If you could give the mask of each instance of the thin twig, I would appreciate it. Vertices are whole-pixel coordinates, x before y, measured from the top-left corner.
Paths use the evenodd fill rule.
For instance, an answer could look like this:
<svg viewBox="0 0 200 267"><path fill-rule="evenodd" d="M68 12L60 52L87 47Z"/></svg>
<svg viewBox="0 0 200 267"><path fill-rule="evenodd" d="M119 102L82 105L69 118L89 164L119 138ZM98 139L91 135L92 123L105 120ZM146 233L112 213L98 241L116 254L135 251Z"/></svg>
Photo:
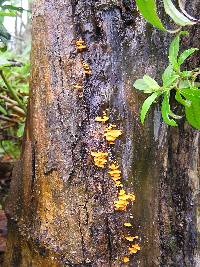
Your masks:
<svg viewBox="0 0 200 267"><path fill-rule="evenodd" d="M13 119L14 118L9 118L3 115L0 115L0 120L12 122L19 123L19 120Z"/></svg>
<svg viewBox="0 0 200 267"><path fill-rule="evenodd" d="M24 117L26 116L26 113L23 111L25 110L23 110L19 107L14 104L9 103L5 102L5 103L8 107L8 108L12 109L12 110L17 112L19 114Z"/></svg>
<svg viewBox="0 0 200 267"><path fill-rule="evenodd" d="M0 99L1 98L10 103L16 105L18 105L17 101L15 101L6 96L2 95L0 95Z"/></svg>
<svg viewBox="0 0 200 267"><path fill-rule="evenodd" d="M0 131L2 131L11 127L15 126L16 124L16 122L11 122L10 124L6 124L6 123L2 126L0 126ZM5 125L5 126L4 127L4 125Z"/></svg>

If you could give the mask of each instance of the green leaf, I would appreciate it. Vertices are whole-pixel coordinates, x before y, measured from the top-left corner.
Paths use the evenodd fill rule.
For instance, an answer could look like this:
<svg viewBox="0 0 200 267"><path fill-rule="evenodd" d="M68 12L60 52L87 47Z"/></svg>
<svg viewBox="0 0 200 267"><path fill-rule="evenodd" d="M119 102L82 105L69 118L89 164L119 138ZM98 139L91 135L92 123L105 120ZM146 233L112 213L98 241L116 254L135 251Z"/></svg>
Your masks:
<svg viewBox="0 0 200 267"><path fill-rule="evenodd" d="M160 87L156 81L149 76L148 75L144 75L143 79L145 83L149 86L149 89L150 87L153 91L161 89L160 88Z"/></svg>
<svg viewBox="0 0 200 267"><path fill-rule="evenodd" d="M190 106L191 105L191 101L189 101L183 98L180 93L181 92L177 91L175 97L176 101L183 105L184 106Z"/></svg>
<svg viewBox="0 0 200 267"><path fill-rule="evenodd" d="M192 21L185 16L180 12L179 12L175 6L172 2L171 0L163 0L164 4L164 8L166 13L170 16L175 23L181 26L193 25L197 23L193 21Z"/></svg>
<svg viewBox="0 0 200 267"><path fill-rule="evenodd" d="M0 56L0 70L7 66L10 66L10 62L5 58L6 57Z"/></svg>
<svg viewBox="0 0 200 267"><path fill-rule="evenodd" d="M23 123L24 124L20 123L19 126L18 130L17 131L17 135L18 137L22 137L24 132L25 124Z"/></svg>
<svg viewBox="0 0 200 267"><path fill-rule="evenodd" d="M167 31L163 25L157 14L157 10L156 1L154 0L136 0L136 3L139 10L142 16L150 23L154 26L161 30L166 31Z"/></svg>
<svg viewBox="0 0 200 267"><path fill-rule="evenodd" d="M181 73L181 77L186 78L188 78L192 76L193 72L191 71L182 71Z"/></svg>
<svg viewBox="0 0 200 267"><path fill-rule="evenodd" d="M162 80L164 84L173 73L174 73L173 66L170 64L165 70L162 75Z"/></svg>
<svg viewBox="0 0 200 267"><path fill-rule="evenodd" d="M173 86L172 85L179 77L179 75L174 74L172 75L167 77L167 75L164 79L163 82L163 86L166 90L168 88L170 91L170 88L168 87Z"/></svg>
<svg viewBox="0 0 200 267"><path fill-rule="evenodd" d="M0 23L0 40L1 44L0 47L0 51L5 52L7 49L7 44L11 37L11 36L6 29L2 23Z"/></svg>
<svg viewBox="0 0 200 267"><path fill-rule="evenodd" d="M22 7L18 7L13 5L4 5L0 8L2 8L2 10L7 10L5 9L9 10L21 12L25 11L24 10Z"/></svg>
<svg viewBox="0 0 200 267"><path fill-rule="evenodd" d="M137 79L133 85L136 89L143 91L146 90L147 86L147 85L143 79Z"/></svg>
<svg viewBox="0 0 200 267"><path fill-rule="evenodd" d="M187 120L191 125L192 126L197 129L200 130L200 103L197 99L193 101L192 102L192 103L190 107L185 107L186 118Z"/></svg>
<svg viewBox="0 0 200 267"><path fill-rule="evenodd" d="M179 66L184 63L185 60L196 51L200 50L197 48L191 48L186 50L179 56L178 61Z"/></svg>
<svg viewBox="0 0 200 267"><path fill-rule="evenodd" d="M136 80L134 84L132 85L137 89L143 91L145 92L143 93L151 93L160 89L160 87L156 81L149 76L148 75L144 75L143 79L140 79Z"/></svg>
<svg viewBox="0 0 200 267"><path fill-rule="evenodd" d="M177 70L178 66L178 59L177 61L179 51L180 35L186 35L189 33L185 31L183 31L179 33L172 41L169 48L169 61L175 70Z"/></svg>
<svg viewBox="0 0 200 267"><path fill-rule="evenodd" d="M152 91L149 87L145 82L143 79L138 79L138 81L137 79L133 85L136 89L143 91L145 92L143 93L152 93Z"/></svg>
<svg viewBox="0 0 200 267"><path fill-rule="evenodd" d="M189 106L185 106L186 119L194 128L199 129L200 129L200 89L194 88L190 88L186 89L182 89L180 92L187 100L191 101L191 105Z"/></svg>
<svg viewBox="0 0 200 267"><path fill-rule="evenodd" d="M0 112L5 115L7 115L7 111L0 105Z"/></svg>
<svg viewBox="0 0 200 267"><path fill-rule="evenodd" d="M200 96L200 89L199 89L195 87L191 88L186 88L179 90L180 94L184 96L186 98L190 100L192 100L198 98L199 100Z"/></svg>
<svg viewBox="0 0 200 267"><path fill-rule="evenodd" d="M155 92L145 100L142 106L141 113L140 117L141 119L142 124L144 124L144 121L147 113L150 107L158 96L161 94L159 93Z"/></svg>
<svg viewBox="0 0 200 267"><path fill-rule="evenodd" d="M192 86L191 81L187 80L180 80L179 85L179 87L178 85L179 89L188 88Z"/></svg>
<svg viewBox="0 0 200 267"><path fill-rule="evenodd" d="M162 102L162 108L161 106L162 115L164 122L169 125L173 126L177 126L177 123L172 119L169 118L170 114L173 114L170 109L169 98L170 94L169 96L169 93L166 93L164 96L164 98Z"/></svg>
<svg viewBox="0 0 200 267"><path fill-rule="evenodd" d="M8 16L15 17L16 16L16 12L12 11L0 11L0 16L4 16L2 17Z"/></svg>

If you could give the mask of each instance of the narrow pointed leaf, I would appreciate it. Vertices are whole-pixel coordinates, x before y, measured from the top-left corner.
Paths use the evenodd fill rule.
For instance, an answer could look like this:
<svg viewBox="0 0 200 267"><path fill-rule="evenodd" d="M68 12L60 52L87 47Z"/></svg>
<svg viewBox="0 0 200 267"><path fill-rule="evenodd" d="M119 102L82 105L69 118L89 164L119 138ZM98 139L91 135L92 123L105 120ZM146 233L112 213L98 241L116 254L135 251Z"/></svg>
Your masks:
<svg viewBox="0 0 200 267"><path fill-rule="evenodd" d="M174 68L175 69L179 68L178 67L178 58L177 60L179 51L180 36L182 35L186 35L189 33L185 31L181 31L172 41L169 48L169 60L171 64Z"/></svg>
<svg viewBox="0 0 200 267"><path fill-rule="evenodd" d="M150 89L149 88L145 81L142 79L138 79L138 81L137 79L133 85L136 89L143 91L145 91L149 90L150 93L153 91Z"/></svg>
<svg viewBox="0 0 200 267"><path fill-rule="evenodd" d="M144 124L144 121L147 113L150 107L153 103L155 100L160 94L159 94L155 92L145 100L142 106L141 113L140 117L141 119L142 124Z"/></svg>
<svg viewBox="0 0 200 267"><path fill-rule="evenodd" d="M168 30L163 26L163 25L160 19L157 14L156 0L136 0L136 3L139 10L142 16L150 23L154 26L161 30L166 31Z"/></svg>
<svg viewBox="0 0 200 267"><path fill-rule="evenodd" d="M178 85L179 89L188 88L192 87L192 84L190 80L181 80L179 83L179 87Z"/></svg>
<svg viewBox="0 0 200 267"><path fill-rule="evenodd" d="M194 52L200 50L197 48L192 48L185 50L179 57L178 62L179 66L184 63L185 60L194 53Z"/></svg>
<svg viewBox="0 0 200 267"><path fill-rule="evenodd" d="M2 8L2 10L7 10L11 11L12 10L13 11L17 11L22 12L25 10L21 7L17 7L13 5L4 5L0 8Z"/></svg>
<svg viewBox="0 0 200 267"><path fill-rule="evenodd" d="M169 77L174 73L173 66L170 64L165 70L162 75L162 80L164 84L168 79L168 77Z"/></svg>
<svg viewBox="0 0 200 267"><path fill-rule="evenodd" d="M164 80L163 85L165 88L166 89L167 87L170 91L170 88L169 87L173 85L174 83L175 85L175 81L179 78L179 75L174 74L170 76L169 76Z"/></svg>
<svg viewBox="0 0 200 267"><path fill-rule="evenodd" d="M189 101L183 98L180 93L181 92L177 91L175 97L176 101L183 105L184 106L190 106L191 105L191 101Z"/></svg>
<svg viewBox="0 0 200 267"><path fill-rule="evenodd" d="M194 73L191 71L182 71L181 73L181 77L186 78L192 77L190 76Z"/></svg>
<svg viewBox="0 0 200 267"><path fill-rule="evenodd" d="M157 90L161 88L160 87L156 81L149 76L148 75L144 75L143 79L148 86L153 90Z"/></svg>
<svg viewBox="0 0 200 267"><path fill-rule="evenodd" d="M172 19L177 25L184 26L191 25L196 24L194 23L196 22L192 21L180 12L179 11L172 2L171 0L163 0L164 4L164 7L165 11Z"/></svg>
<svg viewBox="0 0 200 267"><path fill-rule="evenodd" d="M183 89L179 92L191 103L189 106L185 106L185 110L187 121L195 128L199 130L200 128L200 89L196 88L186 88L188 89Z"/></svg>
<svg viewBox="0 0 200 267"><path fill-rule="evenodd" d="M12 11L0 11L0 16L6 17L5 16L15 17L16 16L16 12Z"/></svg>
<svg viewBox="0 0 200 267"><path fill-rule="evenodd" d="M5 114L3 115L7 115L7 111L5 110L3 106L0 105L0 113Z"/></svg>
<svg viewBox="0 0 200 267"><path fill-rule="evenodd" d="M164 98L162 102L162 108L161 106L162 115L164 122L169 125L173 126L177 126L177 123L172 119L170 119L170 113L172 114L171 110L170 109L169 99L169 95L167 92L164 96Z"/></svg>

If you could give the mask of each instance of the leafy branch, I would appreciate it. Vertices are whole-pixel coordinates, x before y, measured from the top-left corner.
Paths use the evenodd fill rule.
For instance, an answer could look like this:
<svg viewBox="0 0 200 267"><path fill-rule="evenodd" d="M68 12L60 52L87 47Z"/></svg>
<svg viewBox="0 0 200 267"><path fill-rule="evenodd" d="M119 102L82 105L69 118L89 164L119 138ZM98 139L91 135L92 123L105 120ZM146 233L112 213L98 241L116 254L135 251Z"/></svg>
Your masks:
<svg viewBox="0 0 200 267"><path fill-rule="evenodd" d="M156 2L155 0L147 0L149 1L143 0L136 0L136 3L139 10L142 16L150 23L154 26L163 31L167 31L171 33L174 33L178 31L184 26L190 26L195 24L199 21L198 20L192 17L184 10L183 5L181 0L178 1L179 5L180 10L181 9L182 13L177 9L171 0L163 0L164 8L166 13L172 20L174 22L181 27L178 28L174 30L167 30L161 21L157 13L157 9Z"/></svg>
<svg viewBox="0 0 200 267"><path fill-rule="evenodd" d="M154 79L147 75L144 75L142 79L138 79L134 84L135 88L144 92L144 93L151 94L143 103L141 111L141 121L143 124L149 110L152 105L162 97L161 111L164 122L172 126L177 126L177 120L181 119L182 116L175 114L171 109L170 103L173 97L175 98L173 102L176 101L183 106L187 120L195 129L200 129L200 91L199 89L200 85L197 81L198 76L200 73L200 68L196 68L192 70L182 70L182 65L194 52L198 50L197 48L190 48L179 54L180 44L180 36L189 34L184 31L178 32L180 31L183 26L191 26L199 22L199 21L191 16L185 11L181 0L178 0L180 11L175 7L171 0L163 0L164 8L166 12L175 24L179 25L179 29L171 30L166 29L162 23L157 13L157 6L155 0L136 0L137 7L144 18L154 26L163 31L167 31L171 33L179 32L178 35L173 39L169 48L169 64L162 75L162 83L161 87Z"/></svg>
<svg viewBox="0 0 200 267"><path fill-rule="evenodd" d="M179 48L180 36L188 34L187 32L180 32L173 40L169 48L169 65L165 70L162 75L162 87L153 79L150 76L146 75L141 79L136 80L134 84L135 88L144 92L144 93L151 94L144 102L141 111L141 120L143 124L148 111L153 103L158 100L161 95L163 98L161 108L162 116L165 123L172 126L177 126L176 120L178 120L182 117L173 113L170 106L170 99L173 98L172 91L176 92L175 93L175 100L182 105L185 110L186 117L188 122L195 128L200 129L200 96L199 83L196 82L196 78L200 72L200 67L189 71L187 70L181 70L181 66L185 61L189 57L196 51L199 49L195 48L190 48L179 54Z"/></svg>

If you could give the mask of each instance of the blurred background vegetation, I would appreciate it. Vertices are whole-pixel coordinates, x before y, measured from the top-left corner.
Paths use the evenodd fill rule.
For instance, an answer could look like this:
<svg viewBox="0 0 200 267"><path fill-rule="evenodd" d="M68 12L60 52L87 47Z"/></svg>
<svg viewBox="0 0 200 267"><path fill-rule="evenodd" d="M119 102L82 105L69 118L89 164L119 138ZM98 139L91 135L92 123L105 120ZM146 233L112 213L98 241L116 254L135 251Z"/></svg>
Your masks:
<svg viewBox="0 0 200 267"><path fill-rule="evenodd" d="M28 81L29 83L30 63L29 58L31 42L31 0L13 0L8 1L4 0L0 0L0 161L13 161L19 158L20 153L20 149L24 128L29 90Z"/></svg>
<svg viewBox="0 0 200 267"><path fill-rule="evenodd" d="M6 197L7 196L11 179L11 175L15 160L19 160L20 150L24 129L29 91L29 83L30 63L29 59L31 43L31 0L0 0L0 266L2 264L6 245L7 227L7 220L3 209Z"/></svg>

